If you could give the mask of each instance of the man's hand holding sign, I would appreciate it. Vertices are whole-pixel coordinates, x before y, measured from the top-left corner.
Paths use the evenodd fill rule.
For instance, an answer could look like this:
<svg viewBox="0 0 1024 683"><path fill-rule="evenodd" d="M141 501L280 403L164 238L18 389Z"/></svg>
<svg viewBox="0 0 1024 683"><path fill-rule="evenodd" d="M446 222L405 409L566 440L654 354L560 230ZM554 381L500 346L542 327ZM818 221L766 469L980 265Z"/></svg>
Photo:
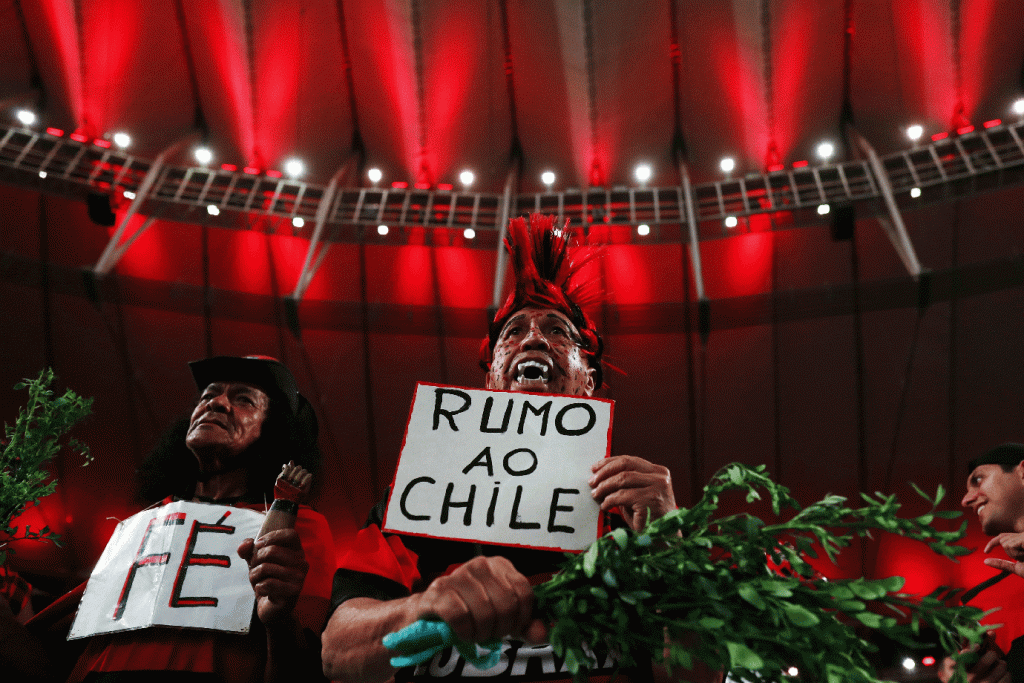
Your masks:
<svg viewBox="0 0 1024 683"><path fill-rule="evenodd" d="M522 548L582 550L600 534L600 513L618 507L633 528L676 507L667 469L633 456L608 457L613 403L588 397L602 385L601 342L592 323L576 302L580 292L568 282L578 263L562 268L568 241L545 217L533 216L529 227L522 218L512 221L508 243L517 286L497 315L481 350L488 392L422 384L418 386L404 446L384 519L364 527L335 579L336 608L322 637L324 672L333 679L371 682L389 680L397 671L381 639L420 620L441 620L465 643L483 643L509 636L529 642L543 642L547 626L533 617L533 590L525 568L539 552ZM451 556L449 570L421 575L420 568L443 560L410 553L406 548L420 537L463 539L463 543L437 542L470 556ZM492 675L504 666L514 676L527 649L502 651L501 663L481 674L479 662L465 661L464 675ZM552 571L563 556L553 551L547 565ZM436 661L416 667L413 677L437 665ZM454 654L444 671L462 664Z"/></svg>

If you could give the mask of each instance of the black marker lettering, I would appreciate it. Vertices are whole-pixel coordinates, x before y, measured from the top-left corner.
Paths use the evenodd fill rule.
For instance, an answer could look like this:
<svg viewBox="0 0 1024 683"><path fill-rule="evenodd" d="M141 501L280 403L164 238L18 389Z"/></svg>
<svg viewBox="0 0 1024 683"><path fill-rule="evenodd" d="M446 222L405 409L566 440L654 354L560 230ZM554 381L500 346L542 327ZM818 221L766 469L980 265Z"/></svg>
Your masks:
<svg viewBox="0 0 1024 683"><path fill-rule="evenodd" d="M447 418L452 431L459 431L454 420L454 415L461 413L469 409L471 402L471 397L465 392L453 389L437 388L435 391L435 406L433 416L433 430L437 431L439 424L439 420L442 415ZM462 398L464 402L460 408L453 410L446 410L441 407L445 394L450 394Z"/></svg>
<svg viewBox="0 0 1024 683"><path fill-rule="evenodd" d="M487 518L486 523L488 527L493 527L495 511L499 490L500 482L495 482L489 507L487 513Z"/></svg>
<svg viewBox="0 0 1024 683"><path fill-rule="evenodd" d="M523 434L524 430L524 426L528 412L538 416L542 416L541 427L539 434L545 436L551 406L553 402L549 401L536 409L528 401L524 401L518 428L518 434Z"/></svg>
<svg viewBox="0 0 1024 683"><path fill-rule="evenodd" d="M560 410L556 416L555 423L556 430L561 434L567 436L577 436L585 434L591 430L596 422L596 414L592 407L586 403L574 403L566 406ZM569 429L564 426L564 420L565 416L569 411L577 408L581 408L587 412L589 416L589 421L585 426L579 429Z"/></svg>
<svg viewBox="0 0 1024 683"><path fill-rule="evenodd" d="M538 460L536 455L532 450L525 448L520 448L509 452L504 458L503 462L503 466L506 472L513 476L525 476L535 471L538 465ZM532 459L532 464L523 470L513 470L510 466L510 460L516 453L528 453Z"/></svg>
<svg viewBox="0 0 1024 683"><path fill-rule="evenodd" d="M216 607L218 603L218 598L213 596L204 596L182 597L181 592L186 575L189 567L194 565L215 566L225 568L230 567L231 561L229 556L221 555L196 554L194 550L200 533L218 533L233 534L236 528L219 524L205 524L194 520L185 551L176 576L169 604L170 608L191 607Z"/></svg>
<svg viewBox="0 0 1024 683"><path fill-rule="evenodd" d="M462 474L468 474L473 467L481 466L485 466L489 477L493 477L493 467L491 459L490 447L485 447L485 449L472 461L462 470Z"/></svg>
<svg viewBox="0 0 1024 683"><path fill-rule="evenodd" d="M410 481L404 489L400 498L400 510L407 519L415 521L423 521L431 519L429 515L415 515L409 512L406 505L408 496L414 486L420 483L425 482L431 484L436 484L435 480L429 477L420 477Z"/></svg>
<svg viewBox="0 0 1024 683"><path fill-rule="evenodd" d="M552 495L547 531L551 533L557 532L574 533L575 529L568 526L555 524L555 516L558 511L570 512L575 509L571 506L558 506L559 495L568 494L579 495L580 491L577 489L571 489L555 488Z"/></svg>
<svg viewBox="0 0 1024 683"><path fill-rule="evenodd" d="M482 414L480 431L484 433L502 433L506 432L509 424L513 406L513 399L509 399L504 415L501 428L494 428L489 426L490 414L493 406L494 398L489 396L485 401L484 409Z"/></svg>
<svg viewBox="0 0 1024 683"><path fill-rule="evenodd" d="M170 558L170 553L160 553L143 555L147 541L150 539L154 525L168 526L183 525L187 514L178 512L166 515L162 518L154 517L148 524L134 562L132 564L117 602L113 615L113 620L120 620L123 616L128 598L137 570L144 566L160 565L167 564Z"/></svg>
<svg viewBox="0 0 1024 683"><path fill-rule="evenodd" d="M464 519L464 526L471 526L472 509L475 496L476 485L471 485L468 500L461 502L452 502L451 498L454 488L454 483L449 483L447 487L441 511L440 520L441 525L447 523L449 508L465 508Z"/></svg>
<svg viewBox="0 0 1024 683"><path fill-rule="evenodd" d="M541 525L535 522L520 522L519 507L521 501L523 490L523 485L518 485L511 514L509 528L512 529L539 529Z"/></svg>

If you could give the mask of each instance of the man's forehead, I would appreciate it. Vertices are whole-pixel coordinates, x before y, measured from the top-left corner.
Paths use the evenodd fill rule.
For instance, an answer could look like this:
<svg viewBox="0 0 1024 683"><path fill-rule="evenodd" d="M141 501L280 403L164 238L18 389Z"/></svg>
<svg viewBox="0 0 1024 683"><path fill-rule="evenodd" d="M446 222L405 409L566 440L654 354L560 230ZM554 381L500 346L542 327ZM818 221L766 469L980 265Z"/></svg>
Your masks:
<svg viewBox="0 0 1024 683"><path fill-rule="evenodd" d="M567 316L553 309L524 308L517 311L508 319L502 329L504 331L511 323L520 322L527 318L531 313L539 315L543 317L555 319L566 325L571 329L575 331L576 329L575 325L571 322Z"/></svg>
<svg viewBox="0 0 1024 683"><path fill-rule="evenodd" d="M266 392L259 386L246 382L227 380L218 380L212 382L205 387L203 391L213 388L221 390L228 390L238 392L242 392L255 393L260 395L267 396Z"/></svg>

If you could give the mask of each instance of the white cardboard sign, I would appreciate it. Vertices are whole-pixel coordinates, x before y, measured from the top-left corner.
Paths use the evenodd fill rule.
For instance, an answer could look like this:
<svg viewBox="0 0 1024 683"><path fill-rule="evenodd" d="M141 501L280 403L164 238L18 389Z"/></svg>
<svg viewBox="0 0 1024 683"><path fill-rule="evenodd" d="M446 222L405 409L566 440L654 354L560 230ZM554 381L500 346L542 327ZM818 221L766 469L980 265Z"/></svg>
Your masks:
<svg viewBox="0 0 1024 683"><path fill-rule="evenodd" d="M248 632L256 598L248 579L248 565L238 557L236 550L241 541L257 534L264 519L264 514L244 508L179 501L139 513L119 524L105 548L90 577L68 640L104 633L158 626L174 626L243 633Z"/></svg>
<svg viewBox="0 0 1024 683"><path fill-rule="evenodd" d="M460 388L421 383L416 388L405 437L383 525L386 531L491 544L580 552L596 540L600 531L601 518L599 506L591 496L588 481L593 463L610 454L613 401L602 399Z"/></svg>

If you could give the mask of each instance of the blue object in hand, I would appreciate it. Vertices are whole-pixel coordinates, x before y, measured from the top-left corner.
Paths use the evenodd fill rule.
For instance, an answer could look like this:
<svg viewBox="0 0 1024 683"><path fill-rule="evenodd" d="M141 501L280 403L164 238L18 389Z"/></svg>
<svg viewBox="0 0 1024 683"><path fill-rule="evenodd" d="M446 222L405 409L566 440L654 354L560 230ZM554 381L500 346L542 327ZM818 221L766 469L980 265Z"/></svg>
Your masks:
<svg viewBox="0 0 1024 683"><path fill-rule="evenodd" d="M478 669L486 669L494 667L499 661L502 641L498 640L478 645L458 639L448 624L442 621L421 619L397 632L388 634L381 640L384 647L399 654L390 659L390 664L397 668L416 665L427 661L447 646L455 646L462 657Z"/></svg>

